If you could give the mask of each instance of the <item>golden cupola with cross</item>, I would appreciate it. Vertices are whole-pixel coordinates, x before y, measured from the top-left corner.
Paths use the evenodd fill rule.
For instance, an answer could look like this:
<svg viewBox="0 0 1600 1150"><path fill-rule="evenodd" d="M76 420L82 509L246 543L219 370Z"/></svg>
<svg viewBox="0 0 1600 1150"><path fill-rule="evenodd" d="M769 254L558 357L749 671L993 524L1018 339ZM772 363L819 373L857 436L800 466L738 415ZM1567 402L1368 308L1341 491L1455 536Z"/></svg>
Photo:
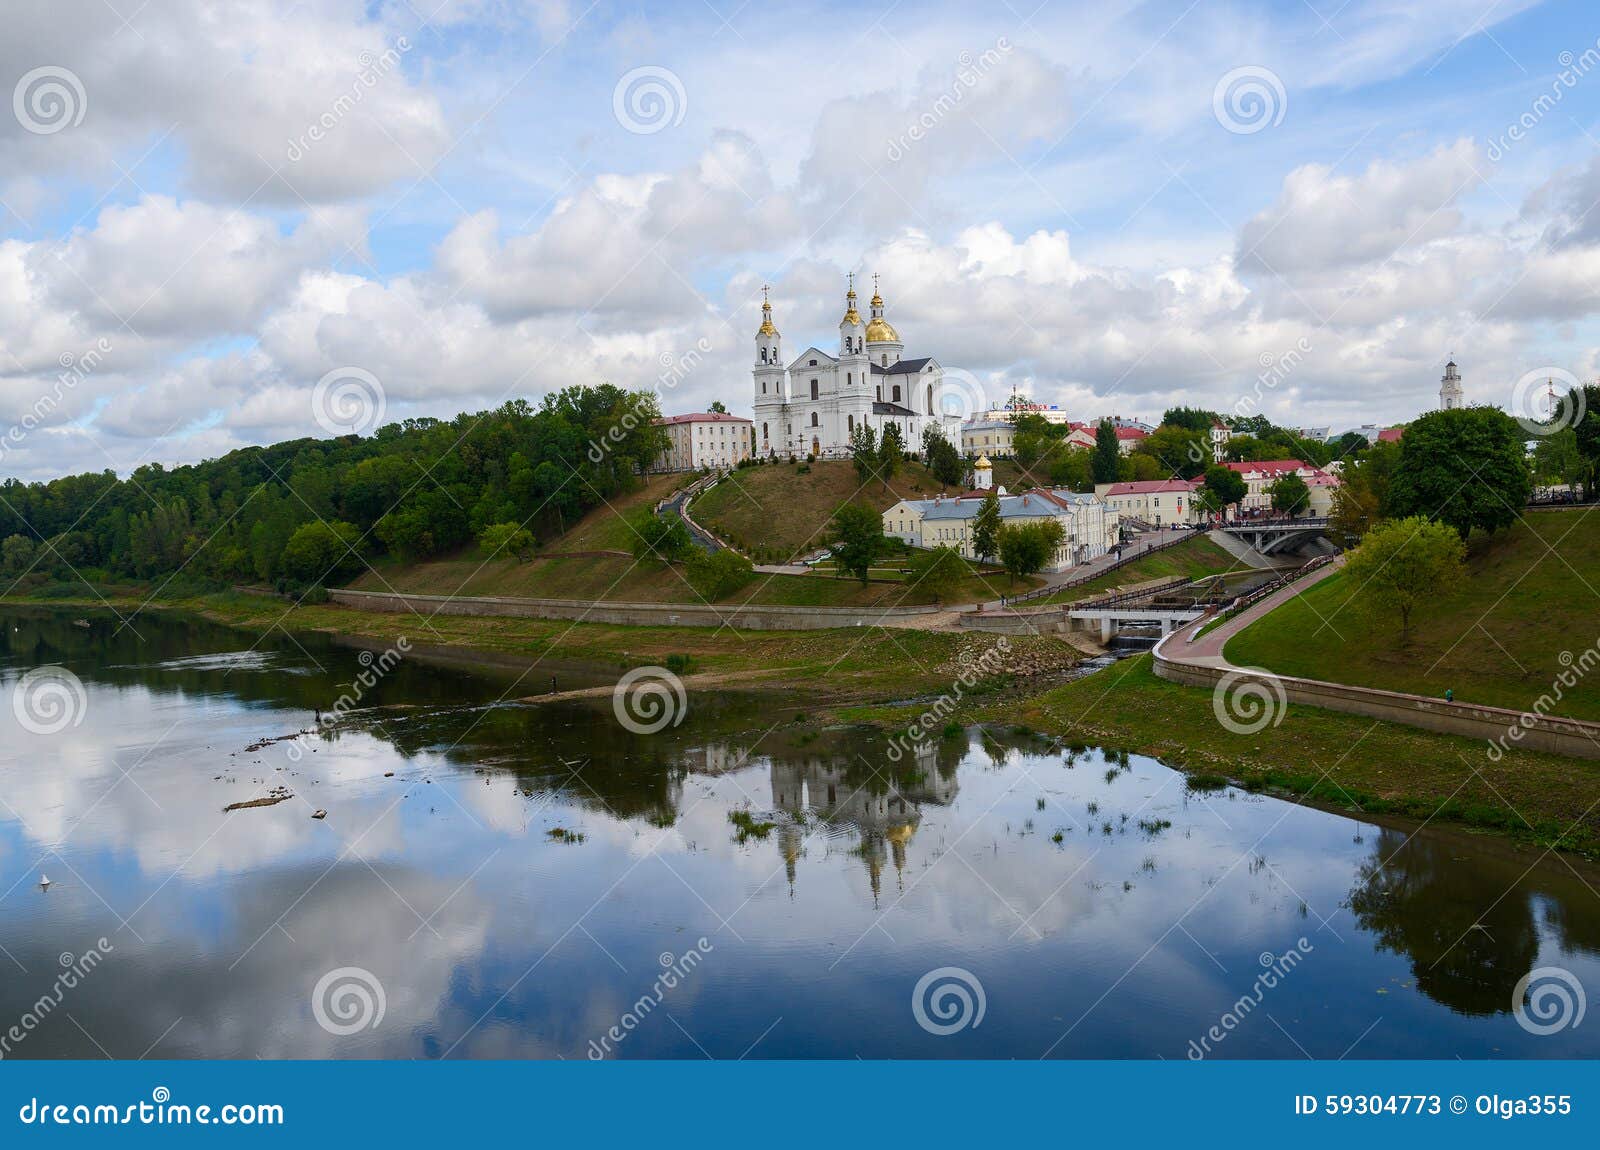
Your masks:
<svg viewBox="0 0 1600 1150"><path fill-rule="evenodd" d="M884 301L878 289L876 274L874 280L874 294L869 302L870 318L866 328L865 337L869 359L881 369L900 361L904 348L901 338L896 330L884 317Z"/></svg>

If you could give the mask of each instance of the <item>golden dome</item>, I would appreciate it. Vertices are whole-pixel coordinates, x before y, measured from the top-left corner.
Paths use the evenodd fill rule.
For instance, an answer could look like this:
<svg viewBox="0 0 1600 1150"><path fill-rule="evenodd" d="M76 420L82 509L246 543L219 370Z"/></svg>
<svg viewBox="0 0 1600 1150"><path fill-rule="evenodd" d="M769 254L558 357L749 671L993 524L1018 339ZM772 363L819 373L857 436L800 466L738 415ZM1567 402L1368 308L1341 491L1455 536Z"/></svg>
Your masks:
<svg viewBox="0 0 1600 1150"><path fill-rule="evenodd" d="M985 456L980 456L975 465L975 469L980 470L992 470L992 462Z"/></svg>
<svg viewBox="0 0 1600 1150"><path fill-rule="evenodd" d="M868 343L881 342L901 342L898 333L885 319L875 317L867 326L866 333L866 339ZM873 307L882 307L881 300L875 297L873 301Z"/></svg>
<svg viewBox="0 0 1600 1150"><path fill-rule="evenodd" d="M763 316L761 325L758 331L758 335L765 336L775 336L780 335L772 321L770 303L764 303L762 310Z"/></svg>
<svg viewBox="0 0 1600 1150"><path fill-rule="evenodd" d="M856 294L852 288L847 294L847 311L840 323L847 324L860 325L862 321L856 306Z"/></svg>

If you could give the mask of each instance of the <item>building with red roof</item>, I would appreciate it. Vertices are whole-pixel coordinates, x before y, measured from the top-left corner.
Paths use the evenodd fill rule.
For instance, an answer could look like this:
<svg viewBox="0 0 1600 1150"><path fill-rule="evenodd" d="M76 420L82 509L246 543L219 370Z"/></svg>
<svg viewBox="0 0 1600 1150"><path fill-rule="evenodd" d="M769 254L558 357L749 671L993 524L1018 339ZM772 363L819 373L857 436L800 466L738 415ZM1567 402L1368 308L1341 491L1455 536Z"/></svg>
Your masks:
<svg viewBox="0 0 1600 1150"><path fill-rule="evenodd" d="M709 469L731 469L741 461L752 456L754 449L754 425L751 419L718 412L699 412L666 417L655 422L668 432L669 444L656 461L654 471L683 471Z"/></svg>

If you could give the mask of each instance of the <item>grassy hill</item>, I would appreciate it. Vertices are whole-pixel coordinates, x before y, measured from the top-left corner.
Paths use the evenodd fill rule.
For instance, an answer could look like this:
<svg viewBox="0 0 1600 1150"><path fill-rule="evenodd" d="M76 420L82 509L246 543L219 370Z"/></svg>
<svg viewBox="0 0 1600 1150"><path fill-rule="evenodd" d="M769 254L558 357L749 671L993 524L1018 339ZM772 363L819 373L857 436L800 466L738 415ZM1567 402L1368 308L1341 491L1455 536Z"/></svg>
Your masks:
<svg viewBox="0 0 1600 1150"><path fill-rule="evenodd" d="M547 543L529 563L506 557L485 561L474 546L447 557L416 563L382 560L350 584L352 588L375 591L390 590L421 594L507 596L627 602L702 603L680 567L638 563L630 556L633 537L627 518L692 480L692 475L652 476L641 488L590 512L563 535ZM885 569L869 585L819 574L802 576L759 574L747 585L719 602L727 604L864 607L911 606L931 603L931 596ZM1033 579L1012 584L999 573L963 581L949 602L989 600L1038 583ZM695 501L692 512L700 518L700 500ZM774 467L754 470L777 472L791 469Z"/></svg>
<svg viewBox="0 0 1600 1150"><path fill-rule="evenodd" d="M926 498L950 490L919 463L907 463L886 488L876 481L862 486L852 463L841 459L810 463L777 463L739 470L691 503L692 518L761 562L783 562L821 547L827 523L838 505L854 499L882 511L904 498ZM995 482L1014 490L1019 475L1008 460L996 464Z"/></svg>
<svg viewBox="0 0 1600 1150"><path fill-rule="evenodd" d="M1407 643L1400 644L1396 620L1364 615L1355 597L1358 590L1344 574L1333 575L1229 640L1225 652L1229 660L1288 674L1440 697L1450 688L1458 700L1524 710L1552 689L1556 676L1600 640L1600 520L1590 511L1533 512L1507 532L1469 541L1468 580L1418 609ZM1600 721L1600 674L1599 670L1563 690L1551 714Z"/></svg>

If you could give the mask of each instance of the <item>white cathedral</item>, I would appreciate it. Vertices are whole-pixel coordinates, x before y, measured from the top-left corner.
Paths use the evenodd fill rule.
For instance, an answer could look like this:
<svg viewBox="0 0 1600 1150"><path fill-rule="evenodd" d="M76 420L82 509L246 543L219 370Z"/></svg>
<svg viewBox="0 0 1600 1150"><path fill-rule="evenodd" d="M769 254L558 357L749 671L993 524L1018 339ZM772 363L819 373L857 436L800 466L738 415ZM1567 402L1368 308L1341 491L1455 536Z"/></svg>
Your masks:
<svg viewBox="0 0 1600 1150"><path fill-rule="evenodd" d="M858 310L852 278L840 327L839 354L831 355L813 346L784 366L780 334L773 322L771 301L764 297L753 374L755 436L759 455L837 457L849 454L852 435L864 425L880 437L889 424L897 426L906 451L920 451L925 428L936 425L947 440L959 447L961 415L947 409L942 367L931 357L903 358L904 343L884 317L884 302L876 290L870 302L870 319L864 322Z"/></svg>

